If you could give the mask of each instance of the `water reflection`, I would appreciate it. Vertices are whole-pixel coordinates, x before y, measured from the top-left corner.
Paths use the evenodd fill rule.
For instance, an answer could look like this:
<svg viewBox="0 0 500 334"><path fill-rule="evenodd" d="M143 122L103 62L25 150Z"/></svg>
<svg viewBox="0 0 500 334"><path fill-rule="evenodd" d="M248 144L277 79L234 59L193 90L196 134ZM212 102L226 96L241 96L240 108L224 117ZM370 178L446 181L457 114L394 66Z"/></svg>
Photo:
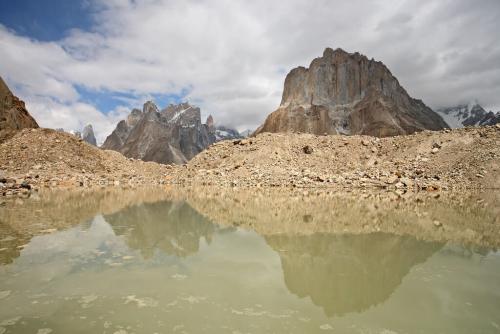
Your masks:
<svg viewBox="0 0 500 334"><path fill-rule="evenodd" d="M116 213L104 216L105 220L110 224L117 235L125 235L129 248L139 250L144 258L151 258L157 249L169 255L184 257L196 253L199 249L201 237L210 245L215 230L214 225L185 202L177 202L163 201L165 202L149 203L129 207Z"/></svg>
<svg viewBox="0 0 500 334"><path fill-rule="evenodd" d="M340 235L319 233L310 235L274 235L265 237L267 242L280 255L286 287L293 293L300 297L310 297L313 303L322 308L328 316L341 315L351 312L361 312L386 300L401 283L412 267L425 261L443 246L439 243L421 241L409 236L399 236L382 233L375 233L364 235Z"/></svg>
<svg viewBox="0 0 500 334"><path fill-rule="evenodd" d="M22 244L23 240L21 235L11 228L11 226L0 221L0 265L5 264L11 263L14 259L20 255L20 250L19 246Z"/></svg>
<svg viewBox="0 0 500 334"><path fill-rule="evenodd" d="M40 330L89 333L246 332L309 333L332 329L345 333L404 333L424 329L423 332L466 333L479 328L481 332L491 332L500 320L495 312L499 304L498 279L500 275L500 259L486 247L469 248L385 232L367 233L341 232L338 223L332 223L326 232L317 212L304 211L303 215L287 216L286 224L275 220L287 213L276 212L260 222L256 229L246 229L212 218L221 206L202 207L198 212L185 200L134 201L130 199L117 206L96 206L93 219L88 217L95 207L88 204L80 217L80 224L52 233L36 236L21 249L16 244L28 236L18 223L3 220L0 243L9 251L1 253L5 265L0 266L0 333L35 333ZM265 215L264 204L259 212L224 206L225 213L241 226L248 226L248 214ZM48 208L41 207L40 217L49 217Z"/></svg>
<svg viewBox="0 0 500 334"><path fill-rule="evenodd" d="M234 198L230 200L221 197L211 202L178 198L165 199L163 194L148 202L132 195L125 200L119 196L110 201L104 196L95 201L89 196L79 206L72 197L68 203L58 200L56 206L27 204L0 214L0 275L0 333L35 333L42 328L57 332L106 333L235 332L316 333L331 329L343 333L387 333L438 332L446 333L495 332L500 321L497 310L500 303L500 257L487 246L466 247L441 241L448 231L462 241L460 213L472 211L462 219L487 220L477 231L491 231L492 213L482 207L473 210L438 207L435 201L425 207L414 203L383 204L365 201L328 200L324 198ZM60 231L35 235L26 226L42 229L57 227ZM364 227L371 222L386 232L375 232ZM446 226L438 229L431 221L436 217ZM41 217L46 222L39 228L35 216ZM480 233L475 233L469 240L483 240ZM448 215L455 219L455 226L443 218ZM51 226L51 217L57 213L57 223ZM74 213L64 211L77 207ZM72 222L65 226L62 220Z"/></svg>

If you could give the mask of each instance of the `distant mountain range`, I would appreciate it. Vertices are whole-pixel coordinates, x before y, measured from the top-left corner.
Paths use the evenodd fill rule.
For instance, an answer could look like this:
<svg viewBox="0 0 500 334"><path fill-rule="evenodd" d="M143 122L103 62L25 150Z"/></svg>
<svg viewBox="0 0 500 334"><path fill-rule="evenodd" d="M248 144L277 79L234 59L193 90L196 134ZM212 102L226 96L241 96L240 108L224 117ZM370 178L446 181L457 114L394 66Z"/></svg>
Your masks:
<svg viewBox="0 0 500 334"><path fill-rule="evenodd" d="M461 104L456 106L436 109L436 111L445 121L451 128L459 128L467 126L479 126L494 125L500 122L500 112L486 111L477 101L473 101L467 104Z"/></svg>
<svg viewBox="0 0 500 334"><path fill-rule="evenodd" d="M146 102L141 109L133 109L125 120L120 121L113 132L106 139L101 148L119 151L127 157L162 163L183 164L216 141L242 138L265 132L302 132L320 135L326 134L367 135L382 137L408 134L423 130L438 130L449 127L482 126L500 123L500 112L487 111L477 102L432 110L420 100L412 98L384 64L357 53L349 53L341 49L326 48L322 56L314 59L308 68L300 67L291 70L286 77L280 106L268 116L264 123L254 132L247 130L241 133L230 127L216 124L212 116L207 117L206 123L202 122L200 109L187 103L172 104L161 110L151 101ZM18 130L38 127L37 123L29 114L23 102L12 93L0 77L0 141L9 138ZM93 145L97 144L92 125L88 124L81 132L72 133Z"/></svg>
<svg viewBox="0 0 500 334"><path fill-rule="evenodd" d="M149 101L144 104L142 111L138 109L132 110L127 119L119 122L115 130L106 139L101 148L105 149L116 150L128 157L162 163L168 163L181 164L186 162L213 143L219 140L236 138L240 138L239 133L235 130L225 127L215 126L212 115L208 117L206 123L202 123L200 109L187 103L183 103L176 105L171 104L161 111L153 102Z"/></svg>
<svg viewBox="0 0 500 334"><path fill-rule="evenodd" d="M92 125L88 124L83 128L82 132L74 130L68 132L88 143L94 146L97 146L97 142L95 136ZM64 129L59 129L60 131L64 131Z"/></svg>

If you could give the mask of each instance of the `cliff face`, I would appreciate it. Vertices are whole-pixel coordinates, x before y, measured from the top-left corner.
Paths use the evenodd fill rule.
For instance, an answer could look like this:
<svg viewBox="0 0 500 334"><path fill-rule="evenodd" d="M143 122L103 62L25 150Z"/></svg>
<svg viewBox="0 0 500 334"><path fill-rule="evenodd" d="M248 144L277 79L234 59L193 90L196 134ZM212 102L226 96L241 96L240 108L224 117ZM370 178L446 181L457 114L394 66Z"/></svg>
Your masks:
<svg viewBox="0 0 500 334"><path fill-rule="evenodd" d="M327 48L322 57L313 60L309 68L299 67L292 70L286 77L281 104L277 110L270 114L263 125L257 129L255 133L266 132L303 132L317 134L358 134L378 136L382 137L403 134L407 134L426 129L437 130L447 127L444 121L421 101L411 98L383 63L372 60L358 53L348 53L340 49L334 50Z"/></svg>
<svg viewBox="0 0 500 334"><path fill-rule="evenodd" d="M129 157L162 163L172 163L181 164L187 161L207 147L216 140L210 133L208 125L201 123L200 109L192 106L187 103L182 103L178 105L171 105L160 111L154 103L149 101L145 103L142 110L134 109L125 120L120 121L112 134L108 136L101 148L115 150Z"/></svg>
<svg viewBox="0 0 500 334"><path fill-rule="evenodd" d="M24 128L39 128L38 124L28 112L23 101L14 96L2 78L0 76L0 142L12 136L15 132Z"/></svg>

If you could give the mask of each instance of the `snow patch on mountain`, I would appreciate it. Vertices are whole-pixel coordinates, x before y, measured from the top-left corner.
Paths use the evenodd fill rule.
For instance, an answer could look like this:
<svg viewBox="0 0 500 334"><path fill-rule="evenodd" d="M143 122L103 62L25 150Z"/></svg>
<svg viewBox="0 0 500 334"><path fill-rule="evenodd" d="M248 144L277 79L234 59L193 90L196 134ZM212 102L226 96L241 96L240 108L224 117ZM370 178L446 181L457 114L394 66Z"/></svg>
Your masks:
<svg viewBox="0 0 500 334"><path fill-rule="evenodd" d="M216 141L224 140L237 139L242 138L242 137L238 131L234 129L224 126L216 126L215 129L215 133Z"/></svg>
<svg viewBox="0 0 500 334"><path fill-rule="evenodd" d="M190 107L183 109L175 113L169 121L169 123L177 122L175 121L183 114L187 111L191 109L191 107Z"/></svg>
<svg viewBox="0 0 500 334"><path fill-rule="evenodd" d="M500 122L500 112L495 113L486 111L475 99L467 104L462 104L452 107L441 108L436 110L436 114L437 112L451 128L461 128L467 126L478 126L493 125Z"/></svg>

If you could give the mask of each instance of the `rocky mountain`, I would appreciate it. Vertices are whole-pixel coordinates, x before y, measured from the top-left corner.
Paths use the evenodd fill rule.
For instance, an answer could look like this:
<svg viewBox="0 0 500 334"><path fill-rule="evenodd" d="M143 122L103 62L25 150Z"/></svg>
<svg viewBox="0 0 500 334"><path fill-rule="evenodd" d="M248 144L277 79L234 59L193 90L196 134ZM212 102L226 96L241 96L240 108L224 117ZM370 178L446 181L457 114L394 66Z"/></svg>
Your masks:
<svg viewBox="0 0 500 334"><path fill-rule="evenodd" d="M27 110L24 102L15 96L13 94L0 76L0 141L10 138L15 132L24 128L37 128L39 127L37 123Z"/></svg>
<svg viewBox="0 0 500 334"><path fill-rule="evenodd" d="M227 140L238 139L243 138L238 131L232 128L226 126L220 125L215 127L215 135L216 141Z"/></svg>
<svg viewBox="0 0 500 334"><path fill-rule="evenodd" d="M226 126L220 125L216 125L212 116L213 115L209 115L206 121L206 124L209 130L209 132L212 137L214 141L229 140L234 139L238 139L242 138L238 131L232 128Z"/></svg>
<svg viewBox="0 0 500 334"><path fill-rule="evenodd" d="M461 104L453 107L439 108L436 111L445 121L451 128L460 128L466 126L477 126L494 125L500 122L500 112L495 113L491 111L487 112L477 101L472 101L467 104Z"/></svg>
<svg viewBox="0 0 500 334"><path fill-rule="evenodd" d="M102 148L119 151L126 156L147 161L155 161L161 163L169 163L182 164L189 160L215 141L215 136L213 132L213 119L211 124L202 124L200 109L185 103L171 105L160 111L153 102L149 101L143 105L143 110L135 109L131 111L126 120L120 121L113 133L106 138Z"/></svg>
<svg viewBox="0 0 500 334"><path fill-rule="evenodd" d="M301 132L317 134L360 134L380 137L407 134L426 129L437 130L448 127L442 118L424 104L421 100L413 99L399 83L384 64L357 53L349 53L341 49L326 48L322 57L314 59L308 68L298 66L286 76L281 103L277 110L269 115L262 126L257 129L255 133L268 132Z"/></svg>
<svg viewBox="0 0 500 334"><path fill-rule="evenodd" d="M97 142L94 133L93 128L91 124L89 124L85 126L82 132L81 136L84 141L92 145L97 146Z"/></svg>

